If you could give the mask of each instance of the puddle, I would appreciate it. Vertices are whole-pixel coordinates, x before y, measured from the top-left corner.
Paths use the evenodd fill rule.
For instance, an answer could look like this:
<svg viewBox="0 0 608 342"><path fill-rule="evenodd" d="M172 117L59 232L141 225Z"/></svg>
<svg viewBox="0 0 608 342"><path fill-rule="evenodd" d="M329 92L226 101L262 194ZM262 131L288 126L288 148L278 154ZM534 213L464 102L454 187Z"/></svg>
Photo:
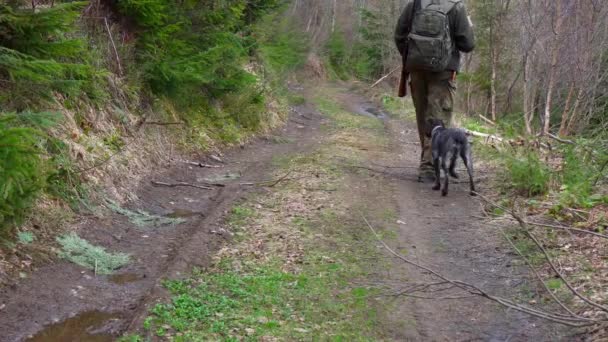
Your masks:
<svg viewBox="0 0 608 342"><path fill-rule="evenodd" d="M171 213L165 216L171 218L188 218L198 216L202 216L204 215L200 212L191 211L186 209L176 209Z"/></svg>
<svg viewBox="0 0 608 342"><path fill-rule="evenodd" d="M352 104L352 106L353 112L357 114L375 118L382 119L387 117L387 113L383 110L374 106L373 104L365 103L361 104Z"/></svg>
<svg viewBox="0 0 608 342"><path fill-rule="evenodd" d="M111 282L119 285L123 285L141 280L143 278L139 275L134 273L126 273L124 274L117 274L109 276L108 279Z"/></svg>
<svg viewBox="0 0 608 342"><path fill-rule="evenodd" d="M381 109L375 108L376 107L371 107L366 110L366 112L371 114L378 118L386 118L387 116L386 112Z"/></svg>
<svg viewBox="0 0 608 342"><path fill-rule="evenodd" d="M65 321L55 324L49 326L26 341L31 342L55 342L59 341L64 342L80 341L95 342L110 342L115 339L111 334L106 333L94 334L95 330L99 330L103 328L104 324L113 319L119 318L118 314L113 314L96 311L88 311L80 314Z"/></svg>
<svg viewBox="0 0 608 342"><path fill-rule="evenodd" d="M241 174L239 173L232 173L228 172L228 173L211 176L207 178L202 179L201 181L211 183L219 183L227 181L234 180L241 178Z"/></svg>

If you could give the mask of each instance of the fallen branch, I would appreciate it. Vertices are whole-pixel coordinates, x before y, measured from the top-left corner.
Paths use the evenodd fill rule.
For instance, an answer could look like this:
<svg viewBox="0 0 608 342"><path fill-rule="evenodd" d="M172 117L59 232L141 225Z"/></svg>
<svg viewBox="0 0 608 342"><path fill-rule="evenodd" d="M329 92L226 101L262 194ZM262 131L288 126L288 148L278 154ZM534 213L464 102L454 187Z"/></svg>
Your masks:
<svg viewBox="0 0 608 342"><path fill-rule="evenodd" d="M108 22L107 17L103 18L105 26L113 48L113 52L114 52L118 68L119 74L119 76L123 77L123 72L121 63L119 55L112 35Z"/></svg>
<svg viewBox="0 0 608 342"><path fill-rule="evenodd" d="M531 239L534 243L542 252L546 260L550 266L557 275L574 295L588 304L599 309L603 311L608 312L608 308L598 303L593 301L586 297L581 294L575 289L561 272L555 265L552 259L547 252L545 248L532 233L528 226L528 223L519 215L514 210L510 210L490 200L479 194L478 194L480 198L494 206L500 209L510 213L513 218L519 223L527 237Z"/></svg>
<svg viewBox="0 0 608 342"><path fill-rule="evenodd" d="M214 165L206 164L199 162L186 161L182 161L182 162L190 165L197 166L203 168L221 168L224 166L218 165Z"/></svg>
<svg viewBox="0 0 608 342"><path fill-rule="evenodd" d="M548 286L543 280L541 276L528 259L511 240L508 236L504 231L505 230L501 228L500 230L503 236L509 243L512 247L524 261L536 276L539 281L555 302L571 315L575 317L581 317L575 313L559 300L555 294L550 290Z"/></svg>
<svg viewBox="0 0 608 342"><path fill-rule="evenodd" d="M362 216L363 219L372 233L376 238L384 247L387 251L408 264L425 271L471 294L485 298L509 308L551 321L573 327L583 327L602 323L606 322L585 318L574 317L556 313L548 312L527 307L504 298L494 296L487 293L478 287L461 281L449 279L438 272L430 268L413 261L398 253L388 246L380 237L376 231L366 218Z"/></svg>
<svg viewBox="0 0 608 342"><path fill-rule="evenodd" d="M486 139L486 142L491 140L495 140L502 143L504 140L503 138L496 135L484 133L476 131L468 130L470 129L465 129L466 133L473 136L478 137L480 137Z"/></svg>
<svg viewBox="0 0 608 342"><path fill-rule="evenodd" d="M188 183L183 182L173 183L168 183L153 181L151 181L152 184L156 186L175 187L191 187L199 189L208 190L213 190L213 188L212 187L199 185Z"/></svg>
<svg viewBox="0 0 608 342"><path fill-rule="evenodd" d="M480 118L486 122L487 123L493 126L497 125L496 124L495 122L486 117L481 114L478 114Z"/></svg>
<svg viewBox="0 0 608 342"><path fill-rule="evenodd" d="M575 143L574 141L566 139L563 139L551 133L547 133L547 136L552 139L562 143L574 145Z"/></svg>
<svg viewBox="0 0 608 342"><path fill-rule="evenodd" d="M240 183L240 185L247 186L255 186L260 185L262 186L273 187L282 182L286 180L290 180L301 179L307 177L307 176L298 177L294 178L287 178L292 172L291 170L288 172L283 176L275 180L271 180L256 182L250 182Z"/></svg>
<svg viewBox="0 0 608 342"><path fill-rule="evenodd" d="M558 276L564 283L572 293L585 302L590 305L606 312L608 312L608 308L600 304L595 302L584 296L573 287L561 272L555 265L544 247L526 226L521 226L525 229L525 234L532 240L543 253L547 261L551 267Z"/></svg>
<svg viewBox="0 0 608 342"><path fill-rule="evenodd" d="M394 69L387 74L382 77L375 82L375 83L370 86L370 88L373 88L379 84L394 73L402 67L398 67Z"/></svg>

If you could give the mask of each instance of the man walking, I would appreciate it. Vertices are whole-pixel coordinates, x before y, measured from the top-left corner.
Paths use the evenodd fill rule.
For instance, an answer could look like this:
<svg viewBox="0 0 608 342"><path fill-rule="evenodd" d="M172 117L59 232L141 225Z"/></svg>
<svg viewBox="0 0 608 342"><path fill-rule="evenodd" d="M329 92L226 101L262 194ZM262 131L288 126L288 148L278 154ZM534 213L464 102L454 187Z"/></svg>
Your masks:
<svg viewBox="0 0 608 342"><path fill-rule="evenodd" d="M417 123L422 151L420 168L419 181L434 181L430 140L424 134L426 120L430 118L442 119L449 127L452 121L453 99L455 88L455 77L460 67L461 52L471 52L474 48L474 35L471 23L462 0L410 0L406 5L401 15L395 31L395 42L403 58L405 70L410 74L411 95L415 107Z"/></svg>

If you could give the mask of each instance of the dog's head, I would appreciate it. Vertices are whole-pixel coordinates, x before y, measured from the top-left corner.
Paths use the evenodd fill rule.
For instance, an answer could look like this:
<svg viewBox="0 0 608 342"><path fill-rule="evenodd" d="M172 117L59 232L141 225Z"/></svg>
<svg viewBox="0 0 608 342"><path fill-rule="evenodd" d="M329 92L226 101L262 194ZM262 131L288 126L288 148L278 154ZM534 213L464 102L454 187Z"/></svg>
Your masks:
<svg viewBox="0 0 608 342"><path fill-rule="evenodd" d="M430 118L426 120L425 134L427 137L431 137L433 131L436 127L440 127L444 128L445 126L444 122L440 119L432 118Z"/></svg>

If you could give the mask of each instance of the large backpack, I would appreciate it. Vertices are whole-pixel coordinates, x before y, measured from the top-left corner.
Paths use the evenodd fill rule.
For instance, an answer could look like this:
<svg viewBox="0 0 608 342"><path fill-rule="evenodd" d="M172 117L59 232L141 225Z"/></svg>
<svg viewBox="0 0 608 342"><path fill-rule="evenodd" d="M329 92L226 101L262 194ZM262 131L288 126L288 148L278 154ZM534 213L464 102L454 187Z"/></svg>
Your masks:
<svg viewBox="0 0 608 342"><path fill-rule="evenodd" d="M448 14L459 0L416 0L413 11L413 18L411 22L411 28L408 38L408 54L406 62L406 66L408 70L417 70L435 72L445 71L452 57L453 52L455 48L450 29ZM416 8L418 4L420 7Z"/></svg>

